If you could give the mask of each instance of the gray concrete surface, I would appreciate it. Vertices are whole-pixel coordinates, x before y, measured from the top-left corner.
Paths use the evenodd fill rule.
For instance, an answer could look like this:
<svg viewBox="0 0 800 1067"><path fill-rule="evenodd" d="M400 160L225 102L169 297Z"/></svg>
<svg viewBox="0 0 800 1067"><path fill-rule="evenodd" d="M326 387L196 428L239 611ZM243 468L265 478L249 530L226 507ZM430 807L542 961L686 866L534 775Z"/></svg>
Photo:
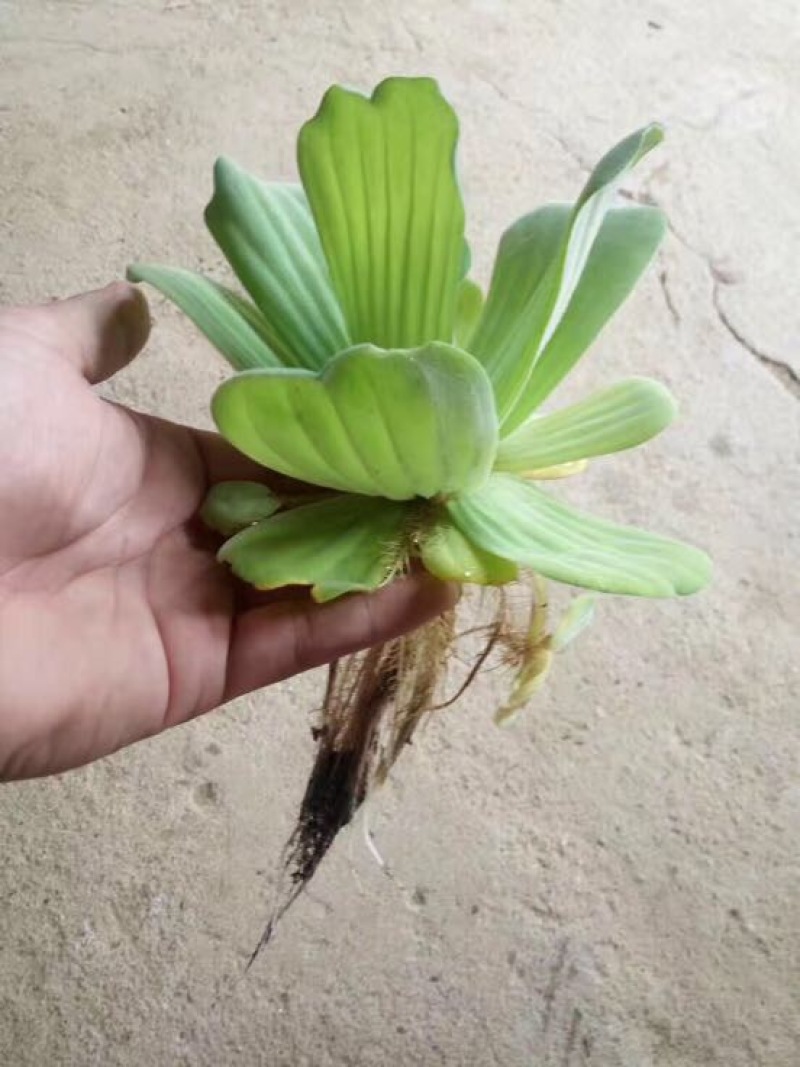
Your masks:
<svg viewBox="0 0 800 1067"><path fill-rule="evenodd" d="M372 824L395 877L383 876L355 831L343 838L264 959L245 979L242 969L265 916L276 857L290 827L311 757L307 712L319 698L320 675L301 678L77 773L0 790L0 1062L9 1067L446 1064L546 1067L792 1067L800 1062L800 723L797 586L800 179L800 17L795 0L605 0L407 0L403 3L228 0L2 0L0 13L0 300L24 301L69 293L120 276L126 262L140 257L199 267L219 264L200 222L214 155L224 151L267 177L293 177L293 134L332 80L369 87L387 73L435 73L463 115L462 167L479 272L485 278L501 227L531 205L576 193L586 162L642 121L662 117L671 136L633 187L668 210L673 230L657 266L561 397L634 371L662 377L682 400L683 421L642 453L598 464L564 494L613 516L692 538L714 554L716 583L702 598L670 605L609 600L596 627L560 661L549 688L513 730L491 725L492 676L429 726L371 809ZM118 399L167 416L203 423L210 391L225 371L179 314L156 299L153 342L113 389Z"/></svg>

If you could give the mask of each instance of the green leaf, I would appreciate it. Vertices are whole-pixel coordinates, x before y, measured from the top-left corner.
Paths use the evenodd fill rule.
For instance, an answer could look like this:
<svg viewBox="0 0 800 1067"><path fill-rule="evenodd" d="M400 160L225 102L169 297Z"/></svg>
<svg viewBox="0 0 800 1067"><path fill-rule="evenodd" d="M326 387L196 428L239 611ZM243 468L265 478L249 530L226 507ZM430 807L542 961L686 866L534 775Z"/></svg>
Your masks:
<svg viewBox="0 0 800 1067"><path fill-rule="evenodd" d="M194 323L208 339L237 370L278 366L282 363L269 346L266 324L257 309L236 293L201 275L180 269L148 264L135 264L128 267L126 274L130 281L150 284L179 307Z"/></svg>
<svg viewBox="0 0 800 1067"><path fill-rule="evenodd" d="M459 274L459 278L463 280L467 278L472 266L472 257L471 248L465 237L462 244L462 251Z"/></svg>
<svg viewBox="0 0 800 1067"><path fill-rule="evenodd" d="M457 288L464 266L464 213L455 175L454 161L458 132L458 121L433 80L425 78L389 78L378 86L370 99L336 85L327 91L317 115L302 128L298 143L298 165L352 340L391 348L411 348L433 340L453 340Z"/></svg>
<svg viewBox="0 0 800 1067"><path fill-rule="evenodd" d="M597 597L588 594L575 597L565 611L551 637L550 646L555 653L561 651L574 641L591 623L594 617Z"/></svg>
<svg viewBox="0 0 800 1067"><path fill-rule="evenodd" d="M710 581L710 562L705 554L695 548L633 528L619 526L581 513L553 499L536 487L510 475L495 474L482 489L450 502L448 508L454 522L468 538L488 551L517 562L555 580L604 592L654 597L692 594Z"/></svg>
<svg viewBox="0 0 800 1067"><path fill-rule="evenodd" d="M517 674L511 691L505 703L496 710L493 721L499 726L507 726L515 719L520 711L539 691L547 680L553 662L554 652L548 641L546 641L529 649Z"/></svg>
<svg viewBox="0 0 800 1067"><path fill-rule="evenodd" d="M666 233L666 221L662 212L652 207L633 206L612 208L607 213L566 311L536 363L525 387L506 423L507 430L520 425L550 394L569 372L630 294L639 278L652 260Z"/></svg>
<svg viewBox="0 0 800 1067"><path fill-rule="evenodd" d="M555 305L548 321L543 340L543 346L549 341L568 306L584 268L593 244L605 217L615 198L620 185L632 168L650 151L663 140L663 130L658 124L652 124L627 137L607 153L593 171L577 202L564 251L564 257Z"/></svg>
<svg viewBox="0 0 800 1067"><path fill-rule="evenodd" d="M460 347L469 350L471 340L481 316L483 305L483 294L480 286L469 278L465 278L460 284L458 290L456 316L454 330L455 343Z"/></svg>
<svg viewBox="0 0 800 1067"><path fill-rule="evenodd" d="M518 713L544 685L552 666L554 655L561 651L577 637L593 620L596 598L592 595L581 595L573 599L552 635L544 633L535 641L533 633L529 637L530 644L525 653L507 701L495 713L494 720L496 724L505 726L515 719Z"/></svg>
<svg viewBox="0 0 800 1067"><path fill-rule="evenodd" d="M285 365L319 369L337 352L351 343L336 299L325 259L305 195L300 187L288 184L260 182L227 159L221 157L214 167L214 194L205 212L207 226L242 283L264 316L269 343Z"/></svg>
<svg viewBox="0 0 800 1067"><path fill-rule="evenodd" d="M515 580L518 576L518 568L516 564L492 554L474 544L451 523L446 521L439 521L422 541L420 548L421 559L426 569L437 578L483 585L501 585Z"/></svg>
<svg viewBox="0 0 800 1067"><path fill-rule="evenodd" d="M663 137L659 126L649 126L625 139L607 154L593 171L572 211L561 205L551 205L516 223L501 241L484 316L476 332L471 349L485 365L493 381L502 425L510 418L513 429L528 413L512 414L539 357L552 338L573 297L598 234L621 182L633 166Z"/></svg>
<svg viewBox="0 0 800 1067"><path fill-rule="evenodd" d="M245 529L222 546L218 557L230 565L238 577L260 589L275 589L290 585L311 585L313 598L319 601L332 599L348 592L373 590L390 580L405 563L405 528L409 506L384 500L354 496L340 496L280 513Z"/></svg>
<svg viewBox="0 0 800 1067"><path fill-rule="evenodd" d="M652 438L667 426L676 415L677 406L669 390L658 382L644 378L631 378L593 394L583 401L549 415L532 418L499 443L495 469L520 472L549 467L632 448Z"/></svg>
<svg viewBox="0 0 800 1067"><path fill-rule="evenodd" d="M212 414L222 434L240 451L265 466L302 481L339 490L399 500L448 494L478 487L487 479L496 450L497 430L491 387L484 371L472 356L440 342L416 350L384 351L365 345L348 350L331 361L320 375L298 370L251 371L234 377L220 386L212 402Z"/></svg>
<svg viewBox="0 0 800 1067"><path fill-rule="evenodd" d="M556 278L553 269L563 245L573 209L564 203L545 206L518 220L504 233L499 246L483 313L471 341L470 349L485 366L492 380L501 412L509 409L536 356L553 302Z"/></svg>
<svg viewBox="0 0 800 1067"><path fill-rule="evenodd" d="M283 502L269 488L260 483L245 481L229 481L216 484L210 489L201 508L200 517L207 526L226 536L230 535L258 521L268 517L281 508Z"/></svg>

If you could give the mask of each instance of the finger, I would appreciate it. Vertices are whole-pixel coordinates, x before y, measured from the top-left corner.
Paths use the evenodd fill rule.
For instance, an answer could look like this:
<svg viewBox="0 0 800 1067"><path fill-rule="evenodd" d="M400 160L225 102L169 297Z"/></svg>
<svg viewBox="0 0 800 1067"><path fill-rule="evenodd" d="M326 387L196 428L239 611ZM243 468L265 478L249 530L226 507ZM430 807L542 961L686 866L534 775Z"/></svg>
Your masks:
<svg viewBox="0 0 800 1067"><path fill-rule="evenodd" d="M246 582L236 582L236 603L240 612L254 608L267 606L281 603L302 601L309 605L314 603L308 586L287 586L272 590L258 590Z"/></svg>
<svg viewBox="0 0 800 1067"><path fill-rule="evenodd" d="M76 365L92 384L110 377L127 364L144 346L150 332L150 319L146 300L141 290L126 282L115 282L104 288L36 309L36 314L41 317L42 327L48 331L54 345L63 356Z"/></svg>
<svg viewBox="0 0 800 1067"><path fill-rule="evenodd" d="M436 580L427 575L415 575L400 580L372 594L353 595L322 605L298 601L255 608L242 614L236 621L229 657L225 700L230 699L354 652L385 642L417 628L433 618L454 607L459 595L458 586Z"/></svg>

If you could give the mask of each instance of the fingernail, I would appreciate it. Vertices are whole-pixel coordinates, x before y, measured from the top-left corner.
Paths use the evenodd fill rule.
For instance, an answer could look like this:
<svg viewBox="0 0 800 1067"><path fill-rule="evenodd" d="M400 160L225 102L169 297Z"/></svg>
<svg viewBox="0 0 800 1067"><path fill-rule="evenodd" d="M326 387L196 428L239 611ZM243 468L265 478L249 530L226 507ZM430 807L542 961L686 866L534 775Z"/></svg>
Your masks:
<svg viewBox="0 0 800 1067"><path fill-rule="evenodd" d="M115 316L115 325L123 351L130 357L138 353L147 341L151 327L151 323L148 305L142 290L128 283L113 283L113 287L124 284L126 291L116 296L120 300Z"/></svg>

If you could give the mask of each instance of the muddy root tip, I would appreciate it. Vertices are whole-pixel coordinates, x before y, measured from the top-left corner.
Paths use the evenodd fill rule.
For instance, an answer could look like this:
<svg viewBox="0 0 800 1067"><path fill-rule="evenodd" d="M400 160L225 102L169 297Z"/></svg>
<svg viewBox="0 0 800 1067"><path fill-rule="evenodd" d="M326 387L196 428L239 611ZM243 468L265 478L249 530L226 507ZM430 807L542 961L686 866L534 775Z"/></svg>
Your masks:
<svg viewBox="0 0 800 1067"><path fill-rule="evenodd" d="M270 920L265 929L258 943L250 956L245 968L245 973L249 972L256 960L272 938L274 931L274 921Z"/></svg>

